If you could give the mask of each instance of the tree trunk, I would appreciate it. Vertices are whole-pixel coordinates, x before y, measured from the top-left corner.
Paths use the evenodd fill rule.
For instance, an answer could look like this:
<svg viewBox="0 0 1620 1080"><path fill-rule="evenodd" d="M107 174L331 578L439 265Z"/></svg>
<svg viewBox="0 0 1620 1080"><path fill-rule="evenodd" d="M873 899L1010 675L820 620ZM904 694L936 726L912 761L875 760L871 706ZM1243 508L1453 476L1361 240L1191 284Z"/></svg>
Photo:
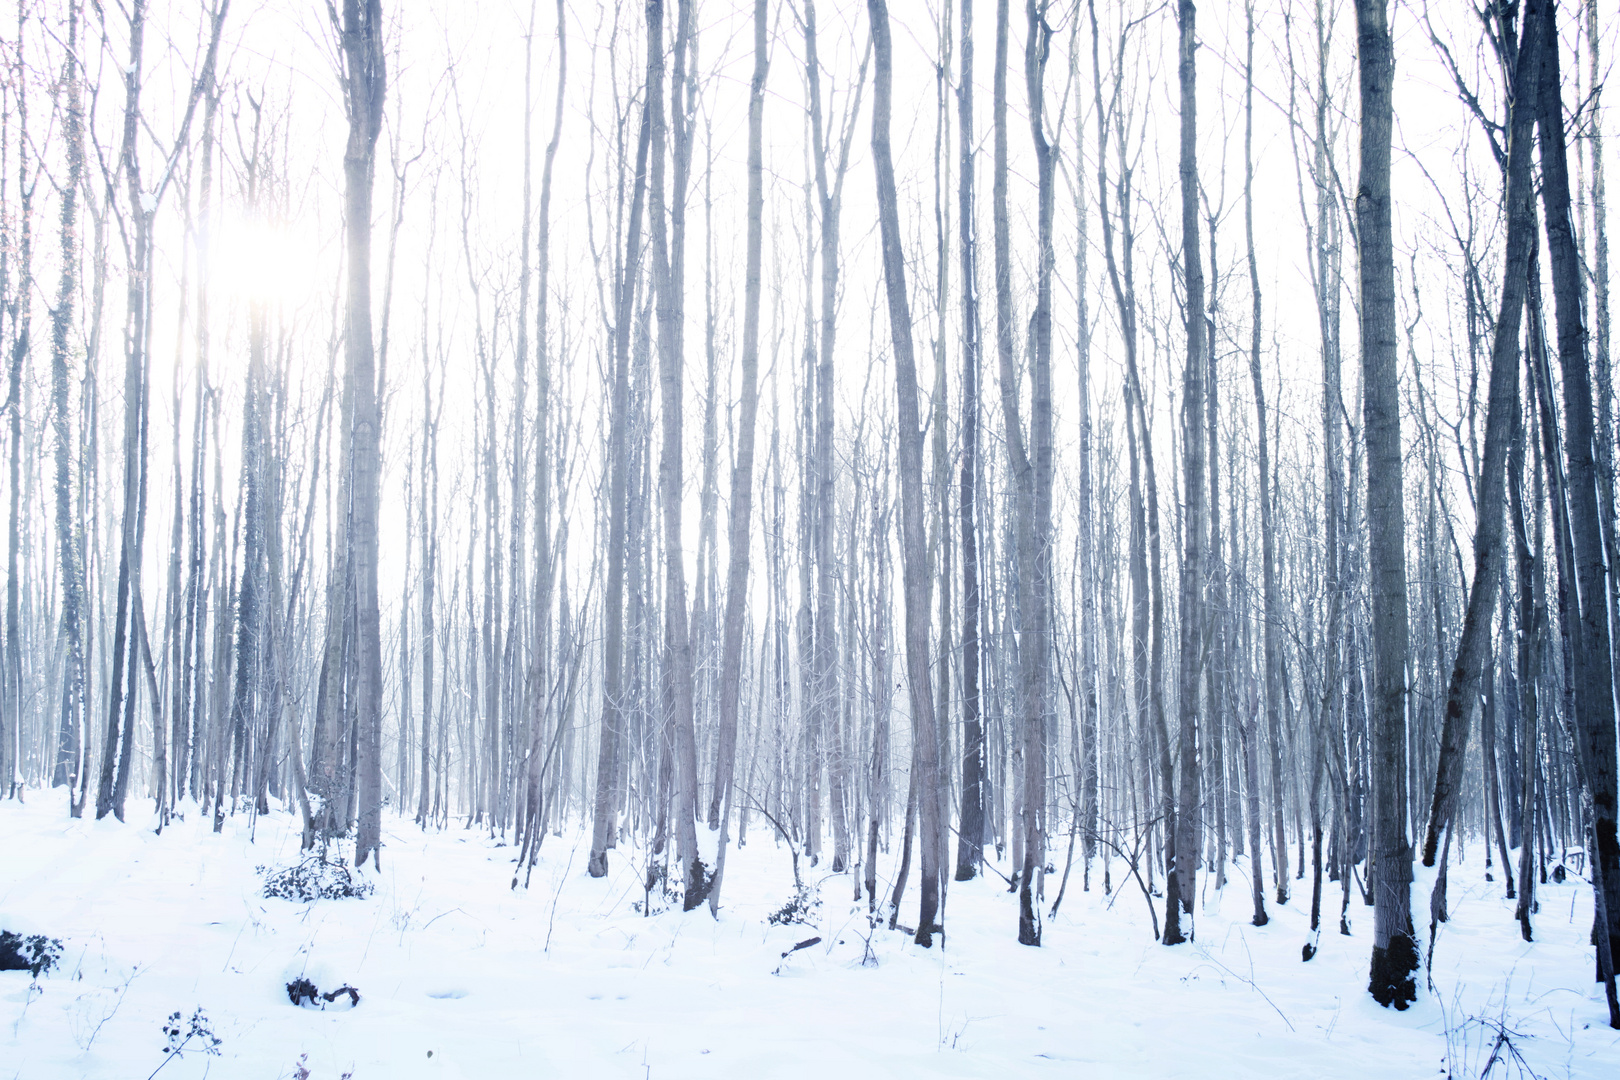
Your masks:
<svg viewBox="0 0 1620 1080"><path fill-rule="evenodd" d="M1518 386L1520 331L1536 220L1531 170L1531 150L1541 74L1540 20L1528 17L1513 72L1504 199L1507 229L1501 300L1494 328L1483 462L1477 484L1474 573L1448 691L1430 813L1423 851L1423 865L1433 866L1441 836L1454 818L1461 784L1471 715L1480 697L1504 552L1505 470L1508 446L1519 407Z"/></svg>
<svg viewBox="0 0 1620 1080"><path fill-rule="evenodd" d="M1030 946L1041 944L1036 878L1045 868L1047 742L1046 731L1052 649L1051 542L1053 447L1051 354L1052 350L1052 283L1055 262L1052 237L1055 193L1055 156L1046 136L1042 106L1043 84L1051 37L1044 0L1026 0L1028 27L1025 62L1031 128L1037 163L1037 274L1036 303L1032 318L1031 413L1027 521L1020 533L1020 580L1026 584L1020 652L1025 691L1023 724L1026 770L1024 811L1025 857L1020 882L1019 941Z"/></svg>
<svg viewBox="0 0 1620 1080"><path fill-rule="evenodd" d="M1275 540L1272 516L1268 435L1260 360L1262 340L1262 299L1254 238L1253 207L1253 72L1254 2L1245 0L1245 48L1244 213L1246 250L1251 292L1250 374L1255 398L1257 450L1259 470L1258 485L1262 539L1264 690L1273 766L1273 855L1284 852L1281 813L1281 785L1278 764L1278 719L1276 661L1277 590L1275 576ZM1262 926L1270 921L1265 909L1262 865L1260 791L1257 718L1251 715L1240 722L1247 797L1251 890L1254 906L1253 925ZM1286 876L1279 872L1275 874L1280 903L1286 903Z"/></svg>
<svg viewBox="0 0 1620 1080"><path fill-rule="evenodd" d="M929 663L929 589L922 486L922 433L920 429L912 321L905 276L905 264L890 143L892 69L890 27L886 0L868 0L875 64L872 142L877 188L884 277L895 368L898 421L898 457L901 504L901 535L906 623L907 676L913 726L913 770L919 795L921 905L915 940L926 948L932 944L939 901L938 859L941 825L934 793L938 786L937 736Z"/></svg>
<svg viewBox="0 0 1620 1080"><path fill-rule="evenodd" d="M1579 632L1573 636L1575 713L1578 753L1592 800L1592 824L1597 850L1593 858L1594 882L1600 883L1608 928L1597 927L1597 948L1609 947L1608 963L1600 956L1598 968L1610 986L1611 1014L1614 1010L1612 980L1620 961L1620 837L1617 833L1616 726L1613 692L1602 519L1614 517L1614 506L1599 506L1594 444L1594 409L1582 306L1581 267L1574 237L1566 153L1555 8L1550 2L1541 8L1543 62L1539 98L1539 125L1544 219L1546 223L1566 421L1565 447L1575 574L1579 587L1575 594ZM1536 10L1534 5L1526 15L1526 38ZM1620 1026L1620 1016L1611 1016L1613 1026Z"/></svg>
<svg viewBox="0 0 1620 1080"><path fill-rule="evenodd" d="M675 830L685 909L689 911L705 900L713 872L699 859L695 828L697 797L692 661L681 529L684 266L684 207L687 164L690 152L689 119L684 112L685 68L691 33L691 14L688 0L680 0L670 92L670 111L675 126L674 177L665 223L664 164L667 128L663 95L663 0L647 0L648 54L647 97L652 136L649 188L658 327L663 438L659 470L660 497L664 530L665 586L664 677L675 759Z"/></svg>
<svg viewBox="0 0 1620 1080"><path fill-rule="evenodd" d="M60 215L60 274L56 305L52 308L51 373L56 528L62 595L61 621L65 639L62 708L51 786L69 785L70 793L79 778L81 751L79 736L87 706L85 654L83 636L85 621L83 553L83 527L74 514L73 442L68 359L80 270L77 200L84 171L84 121L77 55L79 4L69 3L63 78L63 132L67 155L67 173L62 189ZM13 775L8 768L0 778L9 783ZM13 509L14 529L18 515Z"/></svg>
<svg viewBox="0 0 1620 1080"><path fill-rule="evenodd" d="M607 874L606 850L614 843L617 779L622 766L621 743L628 749L625 706L624 615L625 559L628 536L628 511L630 459L629 432L631 421L629 385L630 339L635 313L636 284L640 271L642 218L646 192L647 164L651 135L650 110L644 110L638 138L624 256L615 285L615 296L611 422L607 433L609 478L607 572L604 593L603 704L593 814L593 837L587 872L594 878Z"/></svg>
<svg viewBox="0 0 1620 1080"><path fill-rule="evenodd" d="M345 0L339 33L343 52L343 79L350 129L344 155L347 292L345 326L346 377L353 402L351 459L352 541L356 593L357 763L359 803L355 863L358 868L370 858L380 869L381 823L381 655L377 519L381 431L371 317L370 234L376 139L380 131L386 86L381 0Z"/></svg>
<svg viewBox="0 0 1620 1080"><path fill-rule="evenodd" d="M750 86L748 125L746 272L741 352L742 390L731 484L730 515L728 525L728 558L720 688L719 751L709 823L722 829L710 898L711 910L717 913L725 866L735 755L750 563L754 444L758 401L759 328L762 290L763 220L763 119L769 60L767 41L769 22L766 0L754 0L754 66Z"/></svg>
<svg viewBox="0 0 1620 1080"><path fill-rule="evenodd" d="M1181 625L1179 687L1179 794L1176 823L1178 833L1165 874L1180 877L1180 900L1184 913L1192 914L1198 851L1199 795L1197 750L1201 676L1204 665L1205 629L1204 597L1207 487L1205 477L1204 385L1208 364L1205 354L1204 276L1199 251L1198 216L1198 184L1196 167L1195 6L1192 0L1179 0L1180 171L1187 349L1183 381L1182 426L1185 520L1181 574ZM1164 943L1171 946L1183 941L1178 924L1167 919Z"/></svg>
<svg viewBox="0 0 1620 1080"><path fill-rule="evenodd" d="M1374 676L1372 697L1375 889L1375 925L1369 990L1378 1003L1404 1010L1416 997L1414 975L1419 962L1410 913L1411 851L1406 831L1406 669L1408 648L1402 475L1390 179L1392 123L1393 45L1387 19L1386 0L1356 0L1362 125L1356 213L1360 249L1363 427L1367 458L1367 509Z"/></svg>
<svg viewBox="0 0 1620 1080"><path fill-rule="evenodd" d="M3 667L0 677L0 797L9 797L15 792L17 765L13 758L20 741L24 709L22 670L19 563L22 518L21 491L23 376L30 348L33 291L32 242L32 203L40 169L36 166L34 183L28 177L27 89L20 77L26 69L24 58L25 5L18 4L18 36L15 47L18 80L15 84L19 119L17 252L20 270L11 313L15 326L7 374L7 410L9 414L9 496L10 524L8 528Z"/></svg>
<svg viewBox="0 0 1620 1080"><path fill-rule="evenodd" d="M972 23L973 0L962 0L958 116L959 175L958 206L962 293L962 405L960 421L961 463L959 504L962 572L962 782L955 879L962 882L974 878L983 860L985 753L985 732L981 716L979 620L980 616L979 553L975 512L979 465L979 380L981 329L978 301L976 206L974 195L973 58Z"/></svg>

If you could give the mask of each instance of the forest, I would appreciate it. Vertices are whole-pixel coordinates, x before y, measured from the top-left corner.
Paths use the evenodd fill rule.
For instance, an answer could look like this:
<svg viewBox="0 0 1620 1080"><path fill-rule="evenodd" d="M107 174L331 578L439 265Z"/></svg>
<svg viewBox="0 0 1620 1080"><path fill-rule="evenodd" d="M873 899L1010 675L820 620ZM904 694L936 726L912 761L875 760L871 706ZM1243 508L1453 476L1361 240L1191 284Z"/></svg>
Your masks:
<svg viewBox="0 0 1620 1080"><path fill-rule="evenodd" d="M148 961L116 953L76 889L167 852L142 920L217 927L203 906L166 908L179 882L331 910L355 933L427 933L400 874L539 926L546 950L610 911L676 936L752 928L778 972L895 966L898 996L931 1013L929 980L981 954L990 968L1120 934L1109 987L1220 976L1294 1031L1277 979L1327 987L1369 1040L1396 1012L1444 1010L1443 1070L1553 1075L1507 1010L1515 977L1563 986L1566 1073L1619 1065L1620 872L1617 796L1620 583L1603 97L1620 20L1611 0L555 0L401 3L396 0L20 0L0 37L0 491L8 502L0 676L0 962L30 971L9 1046L40 1051L58 952L85 971L91 936L114 1014ZM201 1008L169 1019L164 1064L232 1042ZM1447 1003L1454 962L1495 985L1502 1014ZM39 1075L91 1075L99 1026L82 1003L80 1052ZM1207 951L1237 935L1271 949L1264 965ZM256 939L299 918L233 914ZM737 1062L706 1075L791 1075Z"/></svg>

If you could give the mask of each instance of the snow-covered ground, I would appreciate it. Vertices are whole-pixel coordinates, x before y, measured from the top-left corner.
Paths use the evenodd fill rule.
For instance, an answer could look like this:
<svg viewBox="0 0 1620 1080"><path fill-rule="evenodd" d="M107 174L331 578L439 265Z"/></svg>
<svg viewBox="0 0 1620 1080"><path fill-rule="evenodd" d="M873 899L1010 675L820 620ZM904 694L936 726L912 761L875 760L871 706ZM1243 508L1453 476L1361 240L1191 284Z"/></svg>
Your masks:
<svg viewBox="0 0 1620 1080"><path fill-rule="evenodd" d="M324 1078L731 1077L1287 1076L1375 1078L1442 1076L1620 1077L1620 1034L1609 1029L1600 989L1590 981L1590 889L1579 880L1543 888L1535 944L1521 942L1510 905L1477 866L1452 867L1451 922L1440 934L1431 991L1405 1014L1379 1009L1364 992L1372 911L1353 901L1354 938L1336 934L1337 886L1317 957L1303 964L1309 884L1262 929L1252 928L1244 862L1219 897L1202 881L1195 942L1172 949L1154 943L1142 894L1128 879L1113 897L1080 891L1078 873L1039 950L1016 944L1016 901L995 876L950 888L947 948L925 950L884 929L870 936L847 877L806 870L822 901L809 926L767 923L792 894L790 855L762 831L731 857L722 911L639 913L641 867L617 851L605 880L585 874L587 834L548 837L528 890L510 888L515 850L474 829L424 834L405 819L386 817L383 868L371 898L298 903L265 898L256 866L297 862L297 831L291 814L232 818L218 837L194 810L156 836L150 820L69 821L60 796L31 790L26 805L0 802L0 928L62 938L61 966L35 983L26 972L0 972L0 1079L161 1078ZM295 1008L285 984L303 975L324 990L348 982L362 994L358 1007ZM197 1008L219 1043L211 1055L196 1037L175 1058L165 1054L167 1018L178 1011L182 1040ZM822 942L782 958L783 951L815 934ZM1414 907L1426 912L1427 881L1419 878ZM915 919L914 887L904 912Z"/></svg>

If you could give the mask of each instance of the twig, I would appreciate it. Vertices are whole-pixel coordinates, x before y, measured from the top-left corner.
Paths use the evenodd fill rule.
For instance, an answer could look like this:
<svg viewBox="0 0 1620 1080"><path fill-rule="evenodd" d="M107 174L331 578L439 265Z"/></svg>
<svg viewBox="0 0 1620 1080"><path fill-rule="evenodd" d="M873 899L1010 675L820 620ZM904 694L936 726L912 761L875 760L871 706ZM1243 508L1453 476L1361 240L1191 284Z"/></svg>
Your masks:
<svg viewBox="0 0 1620 1080"><path fill-rule="evenodd" d="M559 880L557 890L554 896L548 923L548 929L546 941L543 952L549 955L549 946L555 922L555 916L562 889L567 880L574 856L577 852L579 844L577 839L571 851L564 873Z"/></svg>
<svg viewBox="0 0 1620 1080"><path fill-rule="evenodd" d="M1253 979L1236 972L1214 957L1205 949L1200 948L1200 952L1206 960L1219 968L1223 971L1247 985L1263 998L1277 1013L1291 1032L1295 1031L1294 1026L1288 1018L1269 996L1261 989Z"/></svg>

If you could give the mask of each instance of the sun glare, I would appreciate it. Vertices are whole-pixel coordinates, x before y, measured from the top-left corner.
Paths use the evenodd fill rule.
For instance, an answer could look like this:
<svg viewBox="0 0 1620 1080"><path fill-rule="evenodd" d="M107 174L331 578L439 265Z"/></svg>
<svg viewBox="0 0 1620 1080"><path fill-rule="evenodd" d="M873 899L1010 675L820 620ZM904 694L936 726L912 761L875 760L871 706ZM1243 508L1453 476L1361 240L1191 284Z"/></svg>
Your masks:
<svg viewBox="0 0 1620 1080"><path fill-rule="evenodd" d="M213 245L210 271L215 282L231 300L263 303L272 308L295 303L309 292L318 277L319 245L311 238L299 236L287 225L252 219L235 219L224 222Z"/></svg>

